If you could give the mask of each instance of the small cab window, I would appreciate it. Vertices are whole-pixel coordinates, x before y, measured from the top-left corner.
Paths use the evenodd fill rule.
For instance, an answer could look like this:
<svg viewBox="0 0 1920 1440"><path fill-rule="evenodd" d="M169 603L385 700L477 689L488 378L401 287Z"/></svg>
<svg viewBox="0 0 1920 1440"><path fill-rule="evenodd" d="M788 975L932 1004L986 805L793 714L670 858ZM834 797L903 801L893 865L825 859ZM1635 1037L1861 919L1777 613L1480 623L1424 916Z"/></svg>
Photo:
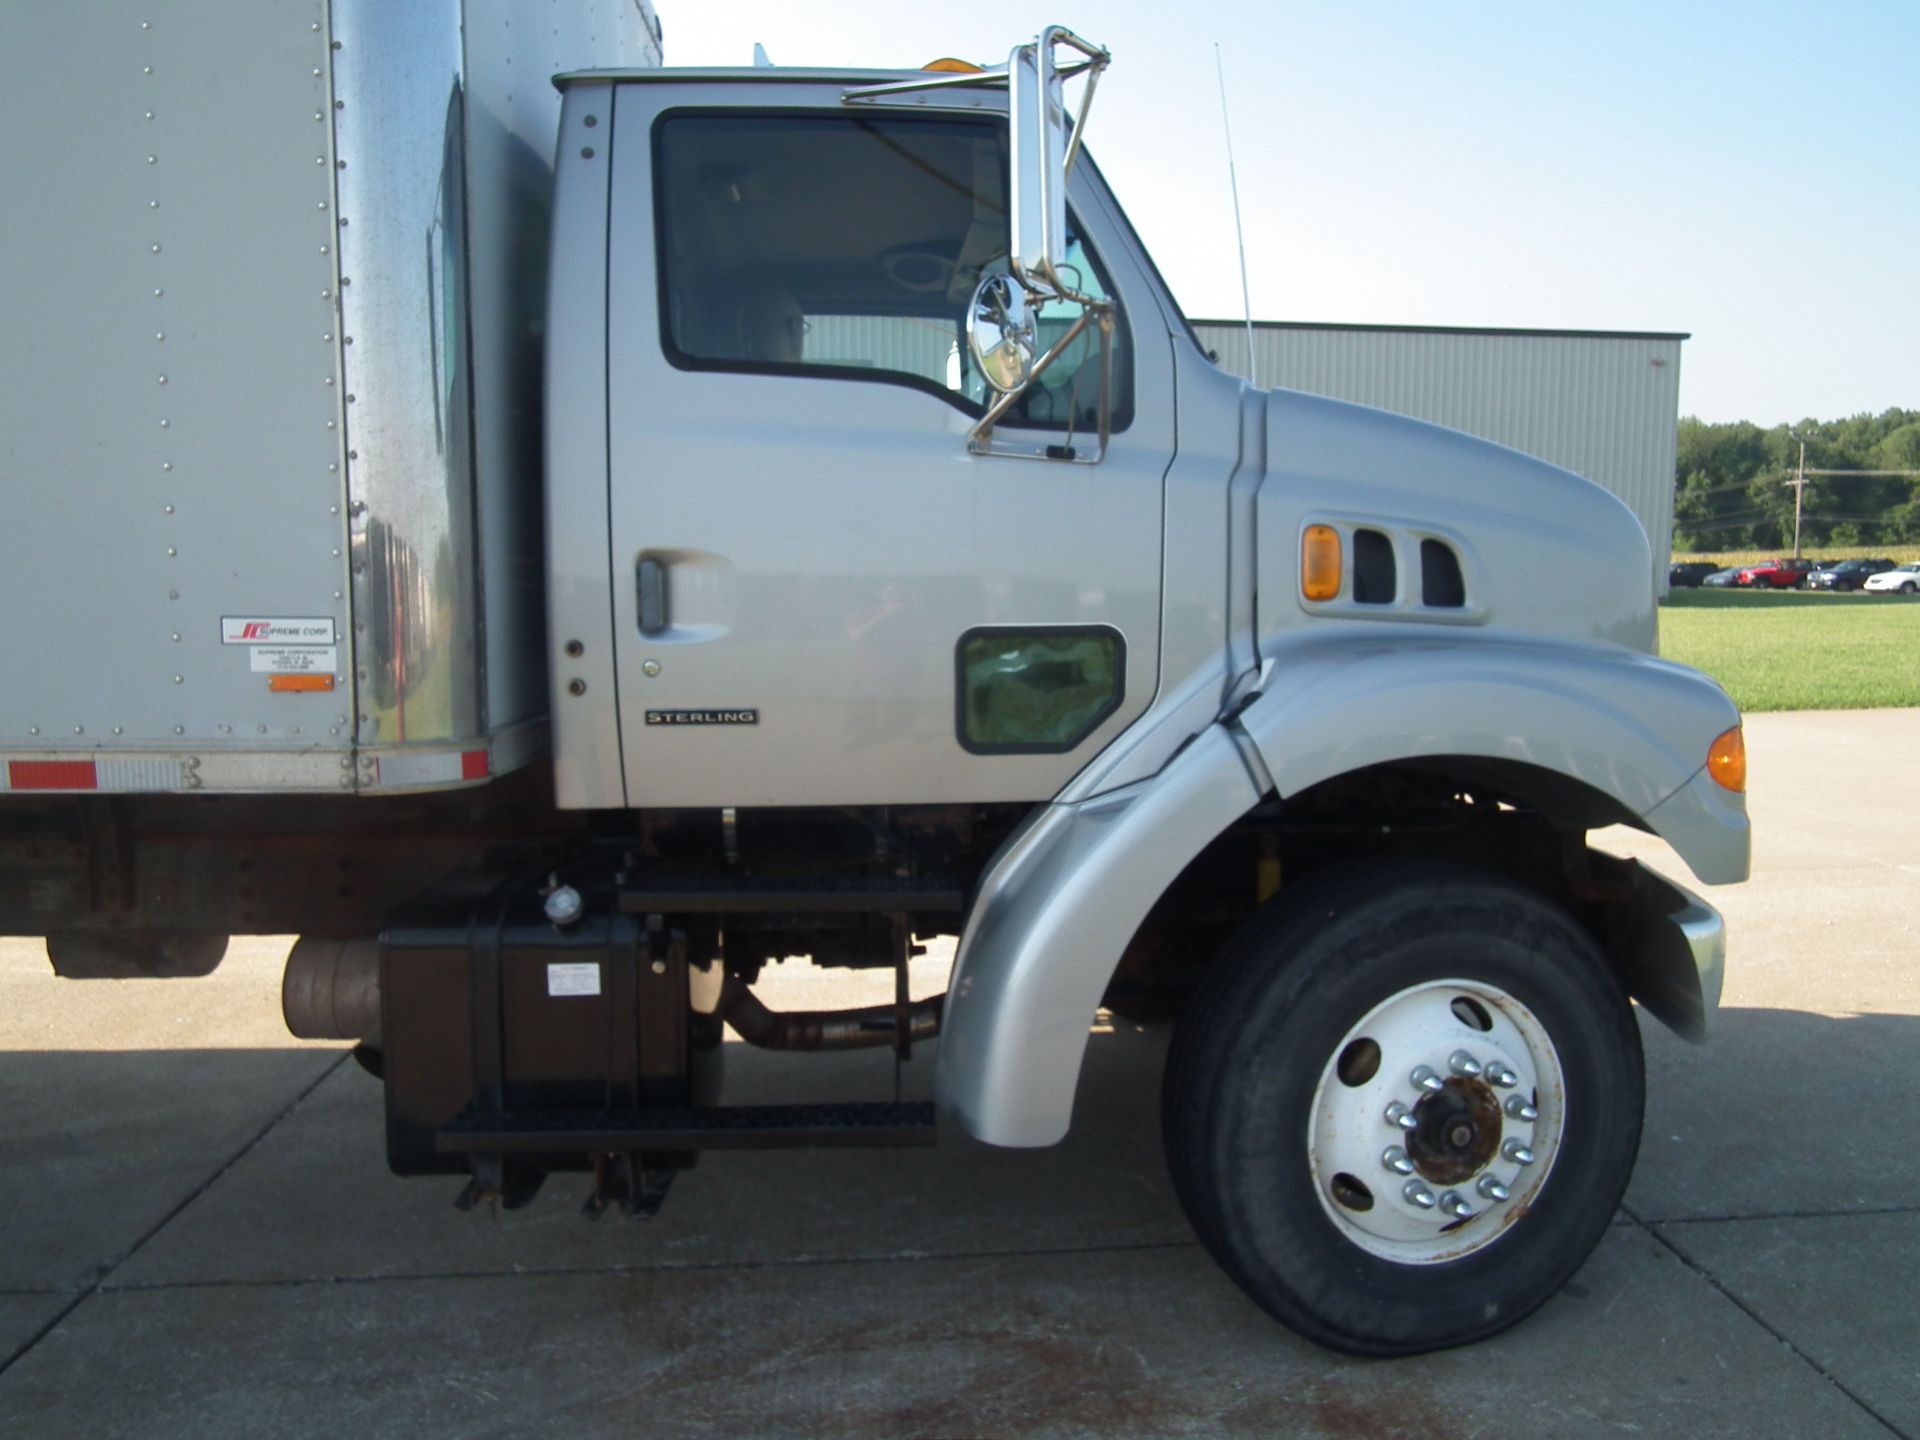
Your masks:
<svg viewBox="0 0 1920 1440"><path fill-rule="evenodd" d="M1073 749L1118 708L1124 695L1125 643L1117 630L1101 627L980 627L963 634L956 651L959 740L967 751L979 754L1060 753Z"/></svg>
<svg viewBox="0 0 1920 1440"><path fill-rule="evenodd" d="M982 275L1008 270L1007 147L1005 123L983 118L897 118L874 115L680 113L664 116L656 128L656 198L660 237L663 340L670 360L685 368L821 374L905 384L935 393L971 414L983 414L989 395L968 354L963 327L969 300ZM1099 347L1090 330L1024 395L1004 423L1089 428L1097 423ZM1109 293L1097 261L1075 234L1069 246L1070 276L1098 297ZM1040 312L1041 344L1063 335L1079 310L1055 305ZM1114 347L1116 426L1125 422L1124 327Z"/></svg>

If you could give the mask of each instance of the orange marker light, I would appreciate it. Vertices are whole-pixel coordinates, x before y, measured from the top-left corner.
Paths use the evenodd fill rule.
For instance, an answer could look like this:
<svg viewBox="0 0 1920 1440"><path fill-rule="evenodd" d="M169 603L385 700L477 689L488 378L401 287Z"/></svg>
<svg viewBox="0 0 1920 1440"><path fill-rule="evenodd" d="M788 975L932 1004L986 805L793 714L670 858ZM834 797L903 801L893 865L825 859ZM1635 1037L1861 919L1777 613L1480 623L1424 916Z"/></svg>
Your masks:
<svg viewBox="0 0 1920 1440"><path fill-rule="evenodd" d="M1339 533L1332 527L1324 525L1310 525L1303 531L1300 578L1301 593L1308 601L1327 601L1338 598L1342 583L1342 553Z"/></svg>
<svg viewBox="0 0 1920 1440"><path fill-rule="evenodd" d="M1747 763L1742 727L1736 726L1719 735L1710 746L1707 762L1707 771L1717 783L1734 793L1744 793L1747 779Z"/></svg>
<svg viewBox="0 0 1920 1440"><path fill-rule="evenodd" d="M322 673L276 673L269 677L268 690L274 693L325 692L335 688L333 675Z"/></svg>
<svg viewBox="0 0 1920 1440"><path fill-rule="evenodd" d="M930 62L922 67L923 71L941 73L984 73L984 68L978 64L950 57L944 57Z"/></svg>

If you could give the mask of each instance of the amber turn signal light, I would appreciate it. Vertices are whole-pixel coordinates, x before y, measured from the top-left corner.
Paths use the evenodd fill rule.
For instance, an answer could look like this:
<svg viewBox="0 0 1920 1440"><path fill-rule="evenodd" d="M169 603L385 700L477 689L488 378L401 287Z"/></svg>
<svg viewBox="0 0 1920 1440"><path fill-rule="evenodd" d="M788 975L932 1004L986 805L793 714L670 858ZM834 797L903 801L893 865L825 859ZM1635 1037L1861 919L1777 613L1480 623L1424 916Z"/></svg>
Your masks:
<svg viewBox="0 0 1920 1440"><path fill-rule="evenodd" d="M1747 763L1742 727L1736 726L1719 735L1710 746L1707 761L1707 771L1717 783L1734 793L1744 793L1747 779Z"/></svg>
<svg viewBox="0 0 1920 1440"><path fill-rule="evenodd" d="M1319 602L1337 599L1342 582L1342 553L1339 533L1333 527L1324 525L1308 525L1303 532L1300 575L1301 593L1306 600Z"/></svg>

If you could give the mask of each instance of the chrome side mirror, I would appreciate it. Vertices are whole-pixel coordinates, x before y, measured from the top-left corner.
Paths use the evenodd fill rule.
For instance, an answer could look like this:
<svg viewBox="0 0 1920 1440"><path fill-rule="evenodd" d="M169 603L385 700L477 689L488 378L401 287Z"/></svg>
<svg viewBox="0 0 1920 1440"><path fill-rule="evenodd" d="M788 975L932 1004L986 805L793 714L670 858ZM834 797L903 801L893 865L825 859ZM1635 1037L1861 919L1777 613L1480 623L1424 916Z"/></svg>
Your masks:
<svg viewBox="0 0 1920 1440"><path fill-rule="evenodd" d="M974 364L988 386L1005 396L1023 389L1032 379L1038 351L1035 315L1025 289L1008 274L988 274L977 285L967 311L967 339Z"/></svg>
<svg viewBox="0 0 1920 1440"><path fill-rule="evenodd" d="M1080 145L1095 85L1110 59L1108 52L1059 26L1044 29L1036 41L1013 48L1008 63L1010 142L1014 168L1011 189L1010 224L1014 275L1030 290L1069 298L1073 293L1060 276L1066 248L1066 188ZM1064 92L1066 78L1083 74L1087 77L1077 120L1068 110ZM1063 66L1056 61L1056 48L1063 47L1085 58Z"/></svg>
<svg viewBox="0 0 1920 1440"><path fill-rule="evenodd" d="M965 319L969 351L987 387L997 393L967 436L970 453L1095 464L1105 455L1110 438L1116 305L1110 298L1081 292L1082 280L1067 261L1066 195L1099 76L1112 60L1109 52L1062 27L1049 26L1031 42L1014 48L1005 67L962 73L943 73L847 89L845 103L893 103L899 95L937 89L1007 87L1011 165L1008 224L1011 274L989 275L975 288ZM1081 455L1070 423L1064 443L1047 438L1037 445L994 442L994 429L1026 389L1066 353L1091 328L1099 343L1098 435L1094 454ZM1044 353L1039 353L1037 309L1053 301L1078 308L1079 314ZM1084 76L1077 117L1066 103L1065 82Z"/></svg>

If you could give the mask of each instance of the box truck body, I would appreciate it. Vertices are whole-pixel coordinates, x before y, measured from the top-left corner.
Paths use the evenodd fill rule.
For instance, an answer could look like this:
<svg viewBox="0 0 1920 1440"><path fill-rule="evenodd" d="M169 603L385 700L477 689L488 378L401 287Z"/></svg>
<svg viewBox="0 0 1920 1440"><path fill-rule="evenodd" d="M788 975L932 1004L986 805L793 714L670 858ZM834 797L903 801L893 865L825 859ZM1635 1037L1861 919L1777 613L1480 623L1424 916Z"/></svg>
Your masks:
<svg viewBox="0 0 1920 1440"><path fill-rule="evenodd" d="M559 102L550 75L586 64L658 64L657 22L636 0L561 6L500 0L92 7L12 6L0 20L0 77L10 114L35 118L0 132L0 168L17 200L0 219L7 266L0 293L13 339L0 363L0 423L11 517L0 529L0 605L8 616L0 704L0 789L113 792L361 792L471 783L524 766L544 750L546 696L540 550L541 363L553 144Z"/></svg>

